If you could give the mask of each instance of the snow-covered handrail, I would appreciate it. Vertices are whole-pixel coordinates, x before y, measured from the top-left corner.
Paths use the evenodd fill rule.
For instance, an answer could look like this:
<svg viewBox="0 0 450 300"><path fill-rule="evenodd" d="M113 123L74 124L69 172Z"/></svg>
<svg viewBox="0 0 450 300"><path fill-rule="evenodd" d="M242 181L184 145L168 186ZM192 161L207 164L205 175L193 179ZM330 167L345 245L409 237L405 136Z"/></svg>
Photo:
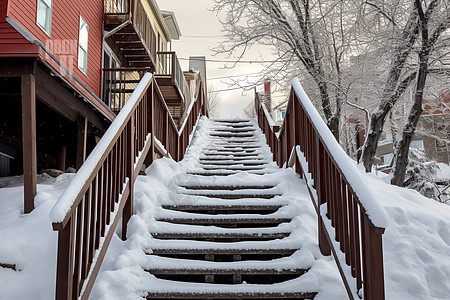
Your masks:
<svg viewBox="0 0 450 300"><path fill-rule="evenodd" d="M339 167L343 175L355 193L369 217L375 227L386 228L388 223L388 216L385 210L373 195L372 191L368 188L367 183L361 175L354 162L345 152L339 144L319 114L302 87L297 78L292 81L292 86L294 91L307 113L310 119L325 147L336 163Z"/></svg>
<svg viewBox="0 0 450 300"><path fill-rule="evenodd" d="M169 155L177 161L182 159L189 142L189 137L201 112L206 110L201 106L206 102L200 93L192 106L183 129L179 131L171 115L154 77L148 72L143 77L122 109L52 209L50 216L54 230L58 232L58 243L56 299L87 299L94 283L113 235L120 219L122 219L122 237L126 238L127 224L133 212L134 183L144 163L148 166L153 160L156 151L161 155Z"/></svg>
<svg viewBox="0 0 450 300"><path fill-rule="evenodd" d="M388 216L384 209L374 197L370 189L354 163L346 154L335 139L304 91L298 80L294 79L283 123L279 131L276 135L265 112L259 102L258 96L254 97L259 126L263 131L272 150L274 157L280 167L287 163L289 167L294 167L297 173L304 177L318 215L319 241L321 252L325 255L333 254L342 277L350 299L359 299L358 295L363 288L364 299L384 299L384 285L382 237L388 222Z"/></svg>

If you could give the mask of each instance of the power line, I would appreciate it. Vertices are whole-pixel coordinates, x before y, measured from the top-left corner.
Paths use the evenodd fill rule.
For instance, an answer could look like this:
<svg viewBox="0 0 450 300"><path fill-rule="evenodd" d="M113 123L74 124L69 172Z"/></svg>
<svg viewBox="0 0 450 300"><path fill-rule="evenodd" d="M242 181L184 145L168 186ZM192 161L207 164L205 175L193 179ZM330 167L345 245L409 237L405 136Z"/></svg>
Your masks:
<svg viewBox="0 0 450 300"><path fill-rule="evenodd" d="M213 35L182 35L182 37L195 38L226 38L225 36Z"/></svg>
<svg viewBox="0 0 450 300"><path fill-rule="evenodd" d="M249 64L268 63L287 62L289 61L273 60L263 60L259 61L247 60L241 60L237 61L233 60L222 60L206 59L206 60L198 58L183 58L179 57L178 59L181 60L185 60L189 61L190 60L199 61L203 61L217 63L242 63Z"/></svg>
<svg viewBox="0 0 450 300"><path fill-rule="evenodd" d="M262 75L261 73L263 72L259 72L257 73L251 73L247 74L235 75L224 76L218 77L208 78L208 80L212 80L225 79L233 77L238 77L251 76Z"/></svg>
<svg viewBox="0 0 450 300"><path fill-rule="evenodd" d="M248 87L241 87L231 88L219 90L214 90L210 92L213 93L217 93L222 92L235 90L242 89L245 91L249 91L250 90L245 90L245 88L251 88L250 86Z"/></svg>

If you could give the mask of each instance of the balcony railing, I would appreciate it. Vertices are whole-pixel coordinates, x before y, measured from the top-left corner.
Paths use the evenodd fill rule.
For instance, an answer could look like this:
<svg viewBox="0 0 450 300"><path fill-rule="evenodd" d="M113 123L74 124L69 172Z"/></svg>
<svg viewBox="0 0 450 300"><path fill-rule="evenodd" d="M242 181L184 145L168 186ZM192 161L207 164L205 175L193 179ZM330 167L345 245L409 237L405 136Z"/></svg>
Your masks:
<svg viewBox="0 0 450 300"><path fill-rule="evenodd" d="M157 52L158 56L158 64L156 70L156 75L163 75L170 76L172 83L178 90L185 103L190 103L191 99L190 98L190 94L188 90L188 85L184 76L184 74L181 68L179 61L175 52Z"/></svg>
<svg viewBox="0 0 450 300"><path fill-rule="evenodd" d="M149 69L145 68L110 68L108 69L103 69L104 75L104 81L103 100L114 112L118 113L123 107L133 92L136 88L142 77Z"/></svg>

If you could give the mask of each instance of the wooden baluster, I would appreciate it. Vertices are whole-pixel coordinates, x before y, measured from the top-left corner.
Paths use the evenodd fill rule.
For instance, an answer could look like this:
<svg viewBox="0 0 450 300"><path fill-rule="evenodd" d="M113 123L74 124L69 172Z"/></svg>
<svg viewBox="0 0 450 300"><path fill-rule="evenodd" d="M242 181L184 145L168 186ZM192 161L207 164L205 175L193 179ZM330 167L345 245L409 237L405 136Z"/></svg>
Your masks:
<svg viewBox="0 0 450 300"><path fill-rule="evenodd" d="M362 275L361 256L362 250L360 246L361 244L361 235L360 237L361 229L361 219L359 215L360 209L359 211L359 206L357 202L357 198L353 195L354 199L354 208L353 206L354 215L353 215L355 226L355 236L354 234L355 240L354 248L355 254L355 262L356 276L357 290L359 291L362 287Z"/></svg>
<svg viewBox="0 0 450 300"><path fill-rule="evenodd" d="M316 140L316 154L318 158L316 161L318 165L317 170L318 170L315 181L318 198L318 202L317 206L318 212L318 232L319 246L320 250L323 255L331 255L331 248L327 238L326 229L325 225L322 218L320 211L322 205L327 203L326 180L327 182L326 173L324 149L323 145L318 137Z"/></svg>
<svg viewBox="0 0 450 300"><path fill-rule="evenodd" d="M133 213L134 191L134 183L135 179L134 174L134 167L135 157L134 152L135 130L135 126L134 114L133 114L127 126L127 152L126 150L127 156L126 158L127 162L127 176L129 179L128 183L129 187L129 196L123 201L126 201L123 209L122 220L122 239L126 240L127 224Z"/></svg>
<svg viewBox="0 0 450 300"><path fill-rule="evenodd" d="M351 272L352 276L356 278L356 250L355 252L356 246L355 242L356 240L356 236L355 238L356 231L355 227L356 227L354 215L355 214L354 207L354 202L353 195L349 189L348 193L348 197L349 217L349 243L350 249L349 247Z"/></svg>
<svg viewBox="0 0 450 300"><path fill-rule="evenodd" d="M57 262L56 285L56 300L63 300L72 299L73 283L73 276L74 244L73 234L74 236L74 226L75 220L73 216L72 216L66 225L63 230L59 231L58 236L58 251Z"/></svg>
<svg viewBox="0 0 450 300"><path fill-rule="evenodd" d="M104 219L102 219L103 203L103 196L104 198L103 192L104 192L103 188L103 184L104 164L103 164L98 173L97 178L98 183L97 202L96 214L97 214L96 230L95 243L95 249L99 249L100 240L101 235L102 237L102 224Z"/></svg>
<svg viewBox="0 0 450 300"><path fill-rule="evenodd" d="M84 198L80 203L77 208L76 217L76 227L75 225L76 231L75 245L74 260L74 271L72 281L73 279L73 286L72 299L77 299L81 288L80 282L81 264L82 238L83 209L85 202Z"/></svg>
<svg viewBox="0 0 450 300"><path fill-rule="evenodd" d="M95 251L96 248L97 250L96 242L96 238L98 234L98 230L97 226L98 220L97 216L98 206L99 203L97 193L98 195L98 173L97 175L94 179L92 186L91 207L91 222L90 226L91 230L91 233L89 241L90 248L88 260L89 264L88 269L90 269L93 259Z"/></svg>
<svg viewBox="0 0 450 300"><path fill-rule="evenodd" d="M350 193L349 189L348 191L348 186L344 179L342 181L342 189L344 197L343 196L344 222L344 229L343 227L345 239L344 245L344 249L346 260L347 265L351 265L350 248L350 243L349 222L349 204L348 200Z"/></svg>
<svg viewBox="0 0 450 300"><path fill-rule="evenodd" d="M81 276L80 286L84 280L87 276L89 271L88 266L89 244L90 237L91 233L90 221L91 215L91 196L92 184L91 187L86 191L85 196L84 212L83 229L83 245L82 249L81 268Z"/></svg>

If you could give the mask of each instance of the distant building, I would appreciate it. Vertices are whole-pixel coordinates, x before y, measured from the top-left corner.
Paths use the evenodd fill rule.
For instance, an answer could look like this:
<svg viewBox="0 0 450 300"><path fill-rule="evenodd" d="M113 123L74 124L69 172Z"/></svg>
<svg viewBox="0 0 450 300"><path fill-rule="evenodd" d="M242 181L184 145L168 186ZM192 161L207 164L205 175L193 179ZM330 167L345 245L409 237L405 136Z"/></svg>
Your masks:
<svg viewBox="0 0 450 300"><path fill-rule="evenodd" d="M427 159L443 163L449 164L450 160L450 90L441 94L441 96L431 99L424 99L422 107L423 111L417 127L417 129L410 147L411 148L420 150L424 152ZM393 148L392 141L388 140L380 142L375 155L381 159L381 164L390 165L393 157Z"/></svg>

